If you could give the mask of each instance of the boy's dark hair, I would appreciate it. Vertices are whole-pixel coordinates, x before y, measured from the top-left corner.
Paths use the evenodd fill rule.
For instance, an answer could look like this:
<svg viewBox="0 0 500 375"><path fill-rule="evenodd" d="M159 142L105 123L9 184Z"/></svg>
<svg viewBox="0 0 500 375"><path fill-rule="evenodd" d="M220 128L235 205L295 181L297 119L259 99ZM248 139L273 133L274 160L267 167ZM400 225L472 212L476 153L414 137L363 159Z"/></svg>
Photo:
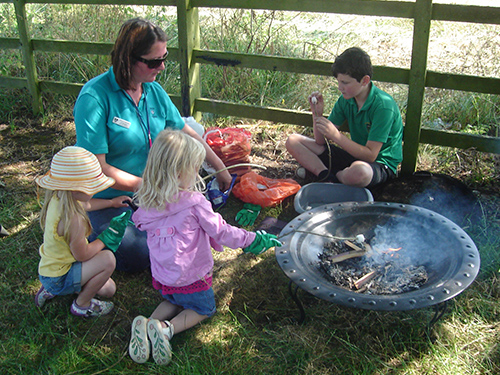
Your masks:
<svg viewBox="0 0 500 375"><path fill-rule="evenodd" d="M373 73L373 70L370 57L365 51L357 47L353 47L346 50L336 58L332 66L333 75L336 79L338 74L348 75L355 78L359 83L363 77L367 75L371 78Z"/></svg>

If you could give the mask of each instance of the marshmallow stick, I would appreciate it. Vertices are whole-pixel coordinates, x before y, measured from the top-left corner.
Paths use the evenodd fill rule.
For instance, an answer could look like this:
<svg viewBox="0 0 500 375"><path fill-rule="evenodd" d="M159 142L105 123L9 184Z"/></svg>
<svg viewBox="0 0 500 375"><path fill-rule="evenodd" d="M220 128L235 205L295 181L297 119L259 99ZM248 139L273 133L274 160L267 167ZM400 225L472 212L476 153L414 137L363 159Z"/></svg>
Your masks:
<svg viewBox="0 0 500 375"><path fill-rule="evenodd" d="M316 97L314 95L311 99L311 103L313 108L312 107L313 119L313 123L315 123L315 119L317 115L316 112L316 106L317 102L318 102Z"/></svg>

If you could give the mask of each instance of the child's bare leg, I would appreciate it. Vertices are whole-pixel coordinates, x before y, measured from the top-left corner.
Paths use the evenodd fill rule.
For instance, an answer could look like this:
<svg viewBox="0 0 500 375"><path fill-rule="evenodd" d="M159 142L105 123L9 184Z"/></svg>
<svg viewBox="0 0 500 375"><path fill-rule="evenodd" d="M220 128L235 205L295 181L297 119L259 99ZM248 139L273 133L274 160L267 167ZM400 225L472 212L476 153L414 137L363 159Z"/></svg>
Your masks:
<svg viewBox="0 0 500 375"><path fill-rule="evenodd" d="M162 301L151 315L149 319L156 319L160 321L163 329L168 327L164 322L164 320L169 320L174 327L174 332L179 333L192 327L209 317L206 315L201 315L190 309L184 309L181 307L173 304L168 301Z"/></svg>
<svg viewBox="0 0 500 375"><path fill-rule="evenodd" d="M116 285L113 279L109 278L108 280L96 294L97 295L101 297L108 298L109 298L113 297L116 291Z"/></svg>
<svg viewBox="0 0 500 375"><path fill-rule="evenodd" d="M162 321L166 319L169 320L178 314L183 310L183 308L168 301L162 301L157 307L152 314L151 313L150 319L156 319Z"/></svg>
<svg viewBox="0 0 500 375"><path fill-rule="evenodd" d="M116 286L114 282L110 277L114 271L116 262L115 258L111 251L107 250L103 250L88 261L82 263L82 281L81 279L82 288L75 302L81 307L88 307L92 298L97 294L107 297L113 296L116 290Z"/></svg>
<svg viewBox="0 0 500 375"><path fill-rule="evenodd" d="M341 183L347 185L361 187L365 187L371 182L373 175L373 171L371 166L365 162L361 161L355 161L347 168L337 173L337 177Z"/></svg>
<svg viewBox="0 0 500 375"><path fill-rule="evenodd" d="M190 309L184 309L180 313L170 320L170 322L174 327L174 332L179 333L193 327L194 326L209 317L206 315L201 315ZM165 322L162 322L162 327L166 328Z"/></svg>
<svg viewBox="0 0 500 375"><path fill-rule="evenodd" d="M286 147L288 151L297 161L303 167L315 175L318 176L320 172L327 169L323 162L317 156L324 152L325 146L317 144L314 139L298 134L291 134L286 141Z"/></svg>

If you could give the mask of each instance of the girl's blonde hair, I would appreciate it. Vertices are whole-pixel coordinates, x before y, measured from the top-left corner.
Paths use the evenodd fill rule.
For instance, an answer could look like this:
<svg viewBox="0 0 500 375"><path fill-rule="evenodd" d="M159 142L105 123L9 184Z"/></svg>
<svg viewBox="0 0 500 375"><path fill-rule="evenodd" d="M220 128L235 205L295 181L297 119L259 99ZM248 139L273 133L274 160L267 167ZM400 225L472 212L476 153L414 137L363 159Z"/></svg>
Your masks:
<svg viewBox="0 0 500 375"><path fill-rule="evenodd" d="M166 203L172 203L178 201L178 193L183 190L201 191L206 187L198 173L202 163L206 156L206 152L202 144L190 136L178 130L163 130L158 135L155 140L149 153L143 176L142 184L136 193L139 206L145 209L155 208L159 210L164 209ZM193 186L182 188L180 183L192 174L195 174L194 182Z"/></svg>
<svg viewBox="0 0 500 375"><path fill-rule="evenodd" d="M55 195L59 200L59 212L61 212L61 219L64 224L63 231L63 237L68 244L70 240L70 225L71 219L77 215L81 217L86 229L85 236L88 237L92 231L92 227L87 213L80 202L73 197L72 191L64 190L46 190L45 199L40 215L40 223L42 230L45 230L46 219L48 206Z"/></svg>

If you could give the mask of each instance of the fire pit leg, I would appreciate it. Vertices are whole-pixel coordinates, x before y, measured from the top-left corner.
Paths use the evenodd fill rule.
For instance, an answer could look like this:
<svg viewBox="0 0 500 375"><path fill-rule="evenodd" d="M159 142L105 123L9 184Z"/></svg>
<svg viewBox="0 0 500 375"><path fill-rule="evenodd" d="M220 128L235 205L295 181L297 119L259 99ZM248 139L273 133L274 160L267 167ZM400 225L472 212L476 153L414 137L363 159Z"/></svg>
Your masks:
<svg viewBox="0 0 500 375"><path fill-rule="evenodd" d="M448 302L449 301L445 301L442 303L434 305L435 314L429 323L427 328L427 332L431 332L430 331L434 325L445 313L447 308Z"/></svg>
<svg viewBox="0 0 500 375"><path fill-rule="evenodd" d="M305 319L305 311L302 304L300 300L298 299L297 294L299 287L295 285L295 289L293 292L292 287L293 283L291 280L289 283L289 292L291 297L296 304L300 312L300 317L298 321L299 325L303 323Z"/></svg>

